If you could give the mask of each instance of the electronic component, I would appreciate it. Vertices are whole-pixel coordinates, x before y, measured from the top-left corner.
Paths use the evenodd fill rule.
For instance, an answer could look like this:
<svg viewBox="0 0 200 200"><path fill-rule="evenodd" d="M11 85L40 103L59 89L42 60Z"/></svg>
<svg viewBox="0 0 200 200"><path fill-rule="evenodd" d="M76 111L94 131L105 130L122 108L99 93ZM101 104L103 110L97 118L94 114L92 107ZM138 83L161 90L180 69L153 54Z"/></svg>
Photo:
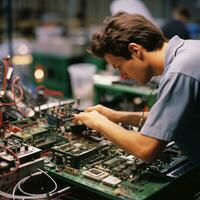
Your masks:
<svg viewBox="0 0 200 200"><path fill-rule="evenodd" d="M26 142L32 145L41 149L47 149L54 145L57 141L57 134L49 130L45 122L46 121L32 121L29 119L30 120L25 120L14 123L12 127L14 130L15 134L12 135L12 137L16 138L24 142Z"/></svg>
<svg viewBox="0 0 200 200"><path fill-rule="evenodd" d="M10 138L6 139L1 142L0 143L2 145L14 152L19 159L21 164L25 163L26 162L34 160L38 158L40 158L41 152L41 150L37 148L30 145L24 143L19 140L13 138ZM13 162L14 159L12 155L6 152L2 149L0 152L0 159L4 161L9 163Z"/></svg>
<svg viewBox="0 0 200 200"><path fill-rule="evenodd" d="M107 172L102 171L98 169L93 168L87 171L82 172L82 175L88 178L93 180L98 181L102 180L104 178L109 175Z"/></svg>
<svg viewBox="0 0 200 200"><path fill-rule="evenodd" d="M47 124L51 127L58 127L65 124L65 122L69 122L73 121L68 119L72 119L73 115L73 114L77 113L76 105L76 101L74 100L64 100L66 101L51 102L53 103L44 104L34 108L34 109L39 116L42 116L47 119Z"/></svg>
<svg viewBox="0 0 200 200"><path fill-rule="evenodd" d="M41 150L30 145L24 143L16 139L12 138L8 138L1 141L0 142L0 185L1 189L6 188L10 185L9 183L13 182L17 178L21 178L28 175L32 172L37 170L37 167L43 168L44 166L44 158L41 158Z"/></svg>
<svg viewBox="0 0 200 200"><path fill-rule="evenodd" d="M56 151L55 146L52 150L53 152L53 160L57 167L58 168L45 168L49 171L57 176L61 177L67 181L81 186L90 190L96 191L99 195L105 196L111 199L122 200L125 198L143 200L149 198L173 182L172 177L179 177L186 173L192 169L190 163L186 157L182 155L178 149L171 146L166 149L161 157L154 162L149 164L144 162L108 143L106 147L107 148L106 155L104 158L97 161L91 159L90 154L86 151L82 154L86 156L81 159L85 161L81 164L78 159L79 155L79 149L83 148L87 148L88 144L83 141L89 141L89 137L85 138L76 135L76 137L63 146L61 145ZM97 153L93 154L97 156L102 154L100 147ZM93 145L97 147L102 142L93 142ZM79 165L73 165L72 159L79 163ZM78 171L74 171L73 169L78 169ZM75 156L77 153L78 157Z"/></svg>
<svg viewBox="0 0 200 200"><path fill-rule="evenodd" d="M0 188L3 190L7 190L5 189L10 188L11 184L14 180L15 183L18 178L19 180L25 176L27 176L36 171L37 171L38 168L43 169L44 167L44 158L37 158L37 159L30 161L24 163L19 165L18 169L15 173L11 173L13 169L9 164L8 162L4 162L10 167L7 167L5 170L5 166L1 171L0 174L5 174L2 172L6 172L8 175L0 177Z"/></svg>
<svg viewBox="0 0 200 200"><path fill-rule="evenodd" d="M101 160L104 160L108 155L110 147L108 142L104 140L98 143L91 141L81 137L76 136L68 143L53 147L52 149L53 155L53 161L57 164L61 166L66 166L64 165L78 169L87 165L93 164Z"/></svg>
<svg viewBox="0 0 200 200"><path fill-rule="evenodd" d="M11 124L9 121L3 122L0 131L5 134L7 138L0 140L0 187L5 191L10 189L8 185L16 185L16 178L23 178L35 172L39 168L44 168L52 175L72 184L91 190L105 197L115 200L133 199L142 200L147 199L167 186L172 182L174 178L178 178L191 170L193 166L175 145L168 146L154 163L146 163L113 145L99 133L86 127L85 125L73 125L73 115L79 111L74 106L74 102L66 103L48 107L42 110L39 106L39 114L37 119L19 119ZM44 150L43 155L49 156L44 158L41 157L42 150Z"/></svg>
<svg viewBox="0 0 200 200"><path fill-rule="evenodd" d="M113 176L109 176L103 179L102 180L103 183L110 186L114 187L118 185L120 182L121 184L121 180L118 178Z"/></svg>

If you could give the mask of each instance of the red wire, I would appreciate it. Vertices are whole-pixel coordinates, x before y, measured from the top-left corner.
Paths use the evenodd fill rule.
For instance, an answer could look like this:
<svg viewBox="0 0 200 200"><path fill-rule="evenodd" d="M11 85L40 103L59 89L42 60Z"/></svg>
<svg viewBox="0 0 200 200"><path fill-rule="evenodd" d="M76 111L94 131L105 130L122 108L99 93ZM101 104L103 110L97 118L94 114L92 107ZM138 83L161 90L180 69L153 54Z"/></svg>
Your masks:
<svg viewBox="0 0 200 200"><path fill-rule="evenodd" d="M20 111L19 110L17 104L18 103L23 99L23 89L21 85L19 83L20 78L17 76L12 82L11 87L11 91L13 95L13 98L14 102L4 103L0 102L0 107L3 106L16 106L18 111L23 115L21 116L26 116ZM5 92L6 92L7 82L7 75L9 68L10 66L11 68L11 64L9 62L8 58L3 58L2 60L4 67L4 74L2 90ZM16 102L15 87L16 85L19 91L20 95L18 99L18 102ZM3 120L2 112L0 112L0 127L2 126Z"/></svg>
<svg viewBox="0 0 200 200"><path fill-rule="evenodd" d="M8 59L7 58L3 58L2 61L4 65L4 70L5 68L4 73L3 87L4 88L2 88L4 92L6 91L7 77L8 70L9 66Z"/></svg>
<svg viewBox="0 0 200 200"><path fill-rule="evenodd" d="M11 86L11 90L13 94L13 97L14 101L16 104L20 102L23 98L23 90L20 84L19 83L20 78L17 76L13 81ZM19 87L18 88L20 92L20 94L18 102L15 101L16 96L15 93L15 85Z"/></svg>
<svg viewBox="0 0 200 200"><path fill-rule="evenodd" d="M0 127L1 127L3 123L3 119L2 112L0 112Z"/></svg>
<svg viewBox="0 0 200 200"><path fill-rule="evenodd" d="M64 93L62 91L52 90L47 88L43 85L41 85L36 88L37 92L39 90L44 90L44 95L46 96L50 95L55 96L64 96Z"/></svg>
<svg viewBox="0 0 200 200"><path fill-rule="evenodd" d="M20 112L17 106L17 105L23 98L23 91L22 87L19 83L19 79L20 81L19 77L16 77L13 81L11 86L11 90L13 95L14 102L4 103L0 103L0 106L16 106L19 112L24 116L24 114ZM16 100L15 89L15 85L19 86L18 87L19 92L20 90L20 95L18 101L16 102L15 98Z"/></svg>
<svg viewBox="0 0 200 200"><path fill-rule="evenodd" d="M0 103L0 106L13 106L17 104L15 102L11 102L9 103Z"/></svg>

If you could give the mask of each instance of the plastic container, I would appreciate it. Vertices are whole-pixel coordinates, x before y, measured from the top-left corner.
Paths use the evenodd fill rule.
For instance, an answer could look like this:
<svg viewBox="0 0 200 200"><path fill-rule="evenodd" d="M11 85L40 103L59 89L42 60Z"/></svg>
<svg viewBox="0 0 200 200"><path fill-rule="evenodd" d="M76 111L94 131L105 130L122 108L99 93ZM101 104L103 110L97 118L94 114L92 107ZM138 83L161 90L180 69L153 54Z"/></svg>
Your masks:
<svg viewBox="0 0 200 200"><path fill-rule="evenodd" d="M77 63L79 64L75 64L68 66L68 71L70 76L72 91L73 97L76 99L80 98L80 108L84 109L88 107L93 105L93 75L95 74L96 70L96 65L88 63Z"/></svg>

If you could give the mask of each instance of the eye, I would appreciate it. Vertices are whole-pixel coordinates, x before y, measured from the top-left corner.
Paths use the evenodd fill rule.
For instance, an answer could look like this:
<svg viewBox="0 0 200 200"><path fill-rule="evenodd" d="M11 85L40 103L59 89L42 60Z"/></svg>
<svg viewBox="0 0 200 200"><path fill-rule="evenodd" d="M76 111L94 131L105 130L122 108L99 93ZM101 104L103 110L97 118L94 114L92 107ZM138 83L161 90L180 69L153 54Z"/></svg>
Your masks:
<svg viewBox="0 0 200 200"><path fill-rule="evenodd" d="M118 68L116 69L121 70L122 66L120 65L116 67Z"/></svg>
<svg viewBox="0 0 200 200"><path fill-rule="evenodd" d="M113 65L113 68L116 69L120 70L121 69L121 65Z"/></svg>

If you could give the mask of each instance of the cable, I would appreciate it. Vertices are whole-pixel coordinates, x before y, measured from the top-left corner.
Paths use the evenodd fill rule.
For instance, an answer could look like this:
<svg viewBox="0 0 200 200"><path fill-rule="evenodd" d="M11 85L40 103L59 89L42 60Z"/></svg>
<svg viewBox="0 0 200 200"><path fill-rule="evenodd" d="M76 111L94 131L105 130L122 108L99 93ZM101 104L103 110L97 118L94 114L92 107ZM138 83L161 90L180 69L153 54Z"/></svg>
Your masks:
<svg viewBox="0 0 200 200"><path fill-rule="evenodd" d="M66 187L57 191L56 192L57 187L57 183L55 182L51 176L50 176L44 171L40 169L37 169L41 172L36 172L32 174L29 176L25 177L19 181L18 182L15 186L13 190L12 194L10 194L6 192L0 191L0 195L3 197L15 200L16 199L24 200L27 199L40 199L40 200L44 198L50 199L50 197L52 197L58 194L59 195L64 192L70 189L70 187ZM30 195L29 196L17 195L15 195L15 194L18 188L21 192L25 193L19 189L20 185L27 181L30 177L40 175L42 173L43 173L47 176L54 182L55 186L55 188L51 191L47 193L41 194L32 194L26 193Z"/></svg>
<svg viewBox="0 0 200 200"><path fill-rule="evenodd" d="M22 87L19 83L20 78L18 75L12 82L11 86L11 90L13 95L13 99L16 104L20 102L23 98L23 91ZM15 90L15 86L18 86L18 89L20 93L20 96L18 98L18 102L16 102L15 98L16 100Z"/></svg>
<svg viewBox="0 0 200 200"><path fill-rule="evenodd" d="M140 132L141 129L143 124L145 109L145 105L142 112L142 115L139 122L138 128L138 132ZM148 96L146 103L147 106L148 104L150 99L153 93L153 92L159 84L159 82L157 82L152 89L149 95Z"/></svg>
<svg viewBox="0 0 200 200"><path fill-rule="evenodd" d="M24 96L24 94L23 89L20 83L19 82L20 79L18 75L12 82L11 85L11 91L8 91L7 94L8 97L13 100L13 102L3 103L5 102L0 102L0 106L16 106L17 111L24 117L26 115L21 111L19 109L18 102L19 104L22 100ZM18 88L19 94L19 98L18 96L16 101L15 87L17 90Z"/></svg>
<svg viewBox="0 0 200 200"><path fill-rule="evenodd" d="M4 67L4 77L2 90L5 92L6 91L7 81L7 75L9 67L9 63L7 58L3 58L2 60Z"/></svg>
<svg viewBox="0 0 200 200"><path fill-rule="evenodd" d="M30 196L26 196L18 195L14 195L14 199L17 199L22 200L29 199L34 200L32 199L37 199L42 200L40 199L46 198L46 193L45 195L37 196L38 197ZM3 197L11 199L13 199L13 195L2 191L0 191L0 195ZM52 196L54 195L53 193Z"/></svg>
<svg viewBox="0 0 200 200"><path fill-rule="evenodd" d="M34 199L38 199L42 200L40 199L48 197L47 196L47 194L40 194L42 195L35 197L37 196L26 196L18 195L14 195L14 200L17 199L22 200L29 199L33 200ZM66 187L58 191L53 193L54 194L50 194L50 197L52 197L58 194L60 194L70 189L70 187ZM0 195L3 197L11 199L13 199L13 195L2 191L0 191Z"/></svg>
<svg viewBox="0 0 200 200"><path fill-rule="evenodd" d="M2 126L3 122L3 114L0 110L0 128Z"/></svg>
<svg viewBox="0 0 200 200"><path fill-rule="evenodd" d="M11 63L10 62L10 58L8 55L6 58L5 56L2 60L4 72L3 75L3 81L1 91L1 97L5 94L7 89L8 89L10 85L10 81L13 73L13 67Z"/></svg>
<svg viewBox="0 0 200 200"><path fill-rule="evenodd" d="M21 85L20 86L19 81L20 79L18 75L13 81L11 85L11 89L13 97L13 102L5 103L4 102L2 103L1 101L0 106L17 106L17 105L23 98L23 89ZM17 84L18 88L18 89L20 93L20 95L17 102L16 102L15 98L16 99L15 91L15 87Z"/></svg>
<svg viewBox="0 0 200 200"><path fill-rule="evenodd" d="M27 195L32 196L38 196L38 194L30 193L25 192L21 187L21 185L25 183L29 178L33 176L34 175L30 176L26 179L24 181L20 181L20 183L18 187L21 192ZM54 183L54 187L55 186L53 190L47 193L52 193L56 191L57 187L57 184L51 176L50 176L44 171L40 169L37 169L40 171L45 174L49 179L50 177L50 180Z"/></svg>
<svg viewBox="0 0 200 200"><path fill-rule="evenodd" d="M15 185L15 186L13 190L12 196L13 200L15 200L15 194L19 184L23 181L28 179L30 177L26 177L22 179Z"/></svg>

